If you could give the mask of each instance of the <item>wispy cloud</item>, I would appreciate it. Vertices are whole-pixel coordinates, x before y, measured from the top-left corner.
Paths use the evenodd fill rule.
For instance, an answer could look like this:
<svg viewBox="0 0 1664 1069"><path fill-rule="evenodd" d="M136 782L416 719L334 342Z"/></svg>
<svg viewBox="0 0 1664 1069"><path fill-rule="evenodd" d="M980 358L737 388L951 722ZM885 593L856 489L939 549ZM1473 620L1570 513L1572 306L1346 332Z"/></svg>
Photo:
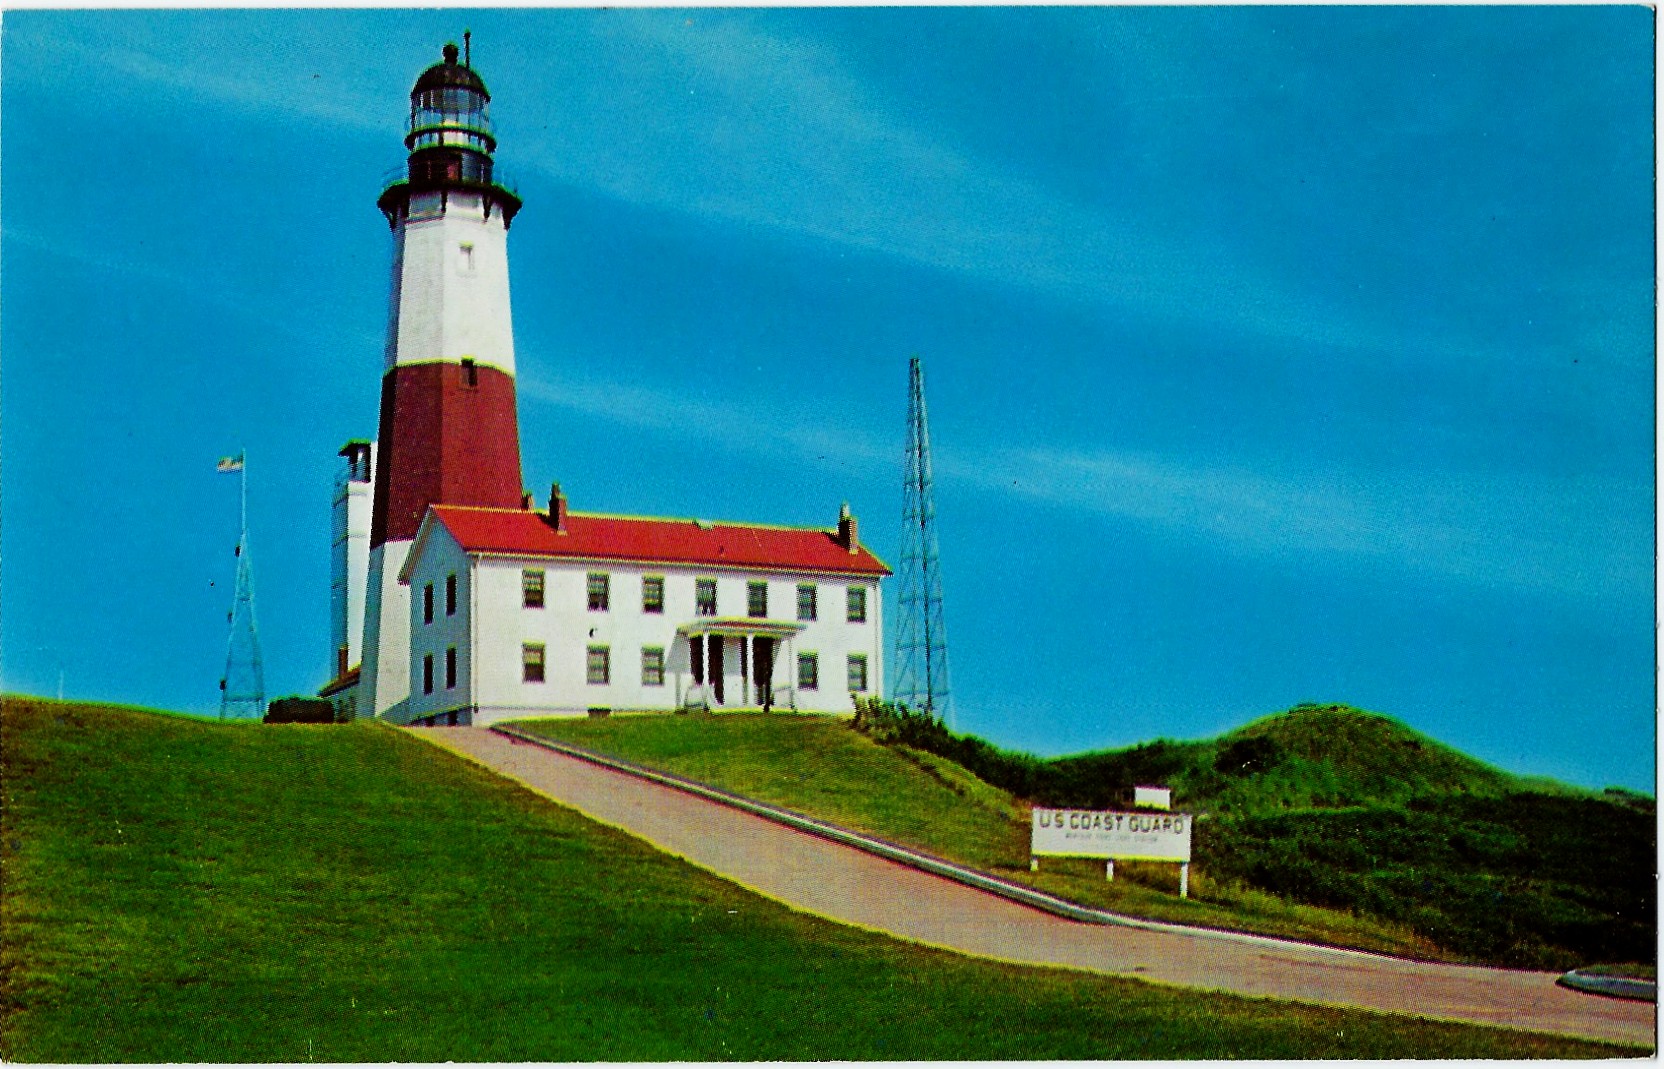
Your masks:
<svg viewBox="0 0 1664 1069"><path fill-rule="evenodd" d="M626 201L749 227L765 227L1006 285L1020 286L1167 326L1203 327L1271 342L1352 352L1432 367L1441 362L1518 360L1520 353L1413 321L1385 322L1297 286L1204 232L1179 233L1075 197L978 155L917 123L910 105L860 78L834 49L764 31L755 21L726 18L667 19L629 18L622 33L598 41L599 50L619 49L617 63L596 64L589 99L630 101L630 128L611 123L611 115L575 113L552 120L547 136L519 146L521 166ZM645 46L656 69L644 81L636 53Z"/></svg>
<svg viewBox="0 0 1664 1069"><path fill-rule="evenodd" d="M522 122L503 157L511 172L535 172L625 201L751 228L767 228L1004 285L1021 286L1159 324L1209 327L1266 341L1362 353L1415 364L1519 360L1520 352L1417 321L1387 322L1304 289L1202 232L1177 233L1023 176L920 124L910 104L860 76L834 47L730 13L609 12L560 22L561 38L590 59L528 66L520 92L550 102L545 116L519 102ZM193 42L189 63L152 27L149 40L128 46L113 32L85 36L32 30L13 49L53 55L61 70L100 69L178 94L278 117L385 136L391 112L379 78L349 64L304 74L330 53L363 54L327 30L306 25L307 40L265 47L249 32L216 48L212 39ZM1132 37L1116 46L1181 97L1198 79L1164 70L1175 59Z"/></svg>
<svg viewBox="0 0 1664 1069"><path fill-rule="evenodd" d="M518 165L624 200L755 228L759 226L1177 323L1205 322L1279 341L1384 354L1395 360L1495 362L1508 354L1399 323L1386 328L1289 286L1205 237L1164 233L991 162L918 123L907 105L858 75L832 46L770 32L756 19L699 12L684 18L628 11L601 15L587 22L586 62L565 64L584 84L534 86L554 103L547 123L522 128L513 144ZM938 469L943 478L1177 532L1252 553L1363 556L1474 581L1581 590L1640 579L1645 567L1618 550L1596 547L1582 563L1574 556L1593 541L1566 501L1600 501L1588 485L1561 489L1539 482L1504 492L1483 479L1459 487L1432 478L1312 478L1263 470L1210 468L1171 458L1013 443L970 448ZM20 42L72 68L89 65L192 98L386 135L387 102L355 86L299 78L284 95L271 93L272 62L242 66L232 56L203 54L186 64L157 48L59 34ZM802 413L776 423L791 429L758 442L721 406L619 383L565 381L543 386L524 382L528 395L623 424L696 439L717 431L740 447L878 466L894 462L895 446ZM9 230L6 238L92 265L201 291L201 280L95 253L62 249ZM1510 501L1538 503L1538 513L1512 525ZM250 312L227 294L208 294L217 303ZM534 65L525 79L553 77Z"/></svg>
<svg viewBox="0 0 1664 1069"><path fill-rule="evenodd" d="M937 465L937 474L1037 501L1175 531L1187 538L1257 555L1297 561L1323 557L1368 558L1410 572L1450 577L1481 585L1540 590L1587 599L1651 588L1650 534L1613 507L1589 509L1587 501L1633 501L1637 487L1520 478L1311 471L1297 473L1210 466L1127 452L1067 450L1020 445L975 448Z"/></svg>
<svg viewBox="0 0 1664 1069"><path fill-rule="evenodd" d="M965 442L952 454L936 453L934 470L938 480L1128 523L1235 553L1302 563L1367 559L1403 572L1458 579L1470 584L1546 592L1588 600L1651 584L1650 541L1615 509L1590 511L1587 501L1633 501L1637 488L1544 479L1323 471L1290 472L1212 465L1128 451L1062 449L1022 443ZM522 396L614 423L683 438L691 444L719 437L733 450L808 462L853 461L877 476L899 464L896 443L855 428L819 424L807 413L774 413L767 423L780 430L759 438L752 417L737 418L732 407L631 384L538 376L521 379Z"/></svg>
<svg viewBox="0 0 1664 1069"><path fill-rule="evenodd" d="M299 120L370 133L386 133L389 110L387 101L373 99L359 87L342 82L363 70L361 65L337 65L310 72L297 42L264 38L253 23L240 26L226 19L148 20L130 16L76 23L77 33L55 31L54 25L31 21L8 33L8 60L16 64L25 55L49 76L94 84L109 73L151 90L152 105L178 111L173 96L230 106L286 122Z"/></svg>
<svg viewBox="0 0 1664 1069"><path fill-rule="evenodd" d="M372 349L383 340L377 335L361 334L355 339L337 326L302 317L274 313L271 305L243 290L216 284L212 273L190 273L165 266L156 256L124 256L107 249L89 249L58 240L49 240L33 230L10 225L0 228L0 241L14 250L19 246L84 271L136 279L189 297L191 301L204 303L259 324L263 330L301 342L309 347L332 348L350 340ZM51 275L32 271L26 276L28 285L52 285Z"/></svg>
<svg viewBox="0 0 1664 1069"><path fill-rule="evenodd" d="M684 391L658 390L636 384L551 376L523 371L517 380L518 395L628 427L655 432L697 443L720 437L728 449L779 458L782 454L810 462L834 462L841 467L866 466L876 471L881 464L897 462L899 447L846 427L834 427L817 421L807 412L771 414L767 436L757 434L757 425L752 415L736 416L734 405L691 397Z"/></svg>

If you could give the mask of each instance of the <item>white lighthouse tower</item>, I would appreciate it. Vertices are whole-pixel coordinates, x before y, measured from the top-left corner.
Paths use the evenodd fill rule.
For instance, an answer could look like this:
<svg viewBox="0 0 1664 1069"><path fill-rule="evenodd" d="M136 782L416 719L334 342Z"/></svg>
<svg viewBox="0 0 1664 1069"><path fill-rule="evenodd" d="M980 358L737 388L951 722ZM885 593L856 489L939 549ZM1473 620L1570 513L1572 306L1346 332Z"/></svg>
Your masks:
<svg viewBox="0 0 1664 1069"><path fill-rule="evenodd" d="M409 152L407 174L384 190L378 201L393 234L391 293L382 387L357 707L363 713L404 723L402 705L410 692L410 595L397 579L429 504L518 508L522 501L506 232L522 201L493 179L493 155L496 145L488 113L490 97L482 80L449 43L440 62L424 71L414 85L405 144Z"/></svg>

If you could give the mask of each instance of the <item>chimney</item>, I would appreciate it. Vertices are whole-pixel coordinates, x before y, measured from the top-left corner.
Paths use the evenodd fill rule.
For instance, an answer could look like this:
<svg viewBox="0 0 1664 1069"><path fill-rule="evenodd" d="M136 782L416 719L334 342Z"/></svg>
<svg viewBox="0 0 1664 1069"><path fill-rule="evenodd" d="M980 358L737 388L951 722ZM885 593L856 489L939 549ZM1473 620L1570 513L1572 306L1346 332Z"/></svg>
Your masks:
<svg viewBox="0 0 1664 1069"><path fill-rule="evenodd" d="M349 667L348 663L349 649L348 645L342 645L337 647L337 668L336 677L340 678L345 676Z"/></svg>
<svg viewBox="0 0 1664 1069"><path fill-rule="evenodd" d="M532 507L533 499L531 492L522 490L521 503L520 507L522 511L530 511Z"/></svg>
<svg viewBox="0 0 1664 1069"><path fill-rule="evenodd" d="M560 484L556 482L551 484L548 514L549 521L558 534L566 534L567 502L560 488Z"/></svg>
<svg viewBox="0 0 1664 1069"><path fill-rule="evenodd" d="M838 527L838 541L851 554L859 553L859 546L857 530L857 520L850 513L848 503L841 504Z"/></svg>

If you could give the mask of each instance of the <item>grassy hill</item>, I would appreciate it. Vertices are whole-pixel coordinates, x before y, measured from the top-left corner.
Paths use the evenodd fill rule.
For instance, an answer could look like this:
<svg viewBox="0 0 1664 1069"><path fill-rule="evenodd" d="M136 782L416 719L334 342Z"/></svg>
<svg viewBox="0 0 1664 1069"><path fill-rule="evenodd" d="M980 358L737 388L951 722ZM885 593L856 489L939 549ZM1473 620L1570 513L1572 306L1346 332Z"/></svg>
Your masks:
<svg viewBox="0 0 1664 1069"><path fill-rule="evenodd" d="M1151 743L1127 749L1049 760L999 750L974 737L952 735L933 722L880 708L865 718L867 733L850 730L848 722L809 717L616 717L608 721L528 721L533 729L833 820L1089 904L1147 917L1301 938L1418 957L1564 969L1597 961L1652 961L1655 932L1653 804L1633 796L1609 797L1510 776L1377 714L1334 706L1297 708L1207 741ZM1118 865L1116 883L1106 886L1097 863L1048 861L1041 874L1027 872L1027 803L1097 808L1117 806L1134 783L1172 785L1178 807L1208 815L1197 827L1191 900L1177 899L1172 866Z"/></svg>
<svg viewBox="0 0 1664 1069"><path fill-rule="evenodd" d="M1616 1047L1189 992L1059 970L1003 966L912 946L796 913L578 816L401 732L371 723L339 726L216 724L121 708L4 697L0 710L0 1058L8 1062L157 1062L1006 1059L1616 1056Z"/></svg>
<svg viewBox="0 0 1664 1069"><path fill-rule="evenodd" d="M1281 714L1265 717L1214 740L1186 743L1158 742L1132 750L1061 759L1053 764L1062 774L1079 768L1082 780L1113 784L1132 778L1135 772L1154 771L1190 804L1214 814L1263 812L1276 809L1400 805L1434 796L1457 795L1495 798L1529 789L1527 782L1495 769L1386 717L1341 706L1302 706Z"/></svg>
<svg viewBox="0 0 1664 1069"><path fill-rule="evenodd" d="M1529 781L1495 769L1384 716L1342 706L1300 706L1284 713L1265 717L1215 739L1177 742L1164 739L1132 747L1047 760L1001 751L972 736L956 736L922 718L903 716L896 723L879 725L874 735L942 753L1041 804L1099 807L1119 804L1134 784L1166 784L1185 805L1215 814L1306 808L1399 805L1436 796L1456 795L1494 798L1527 791L1566 793L1570 790L1542 781Z"/></svg>

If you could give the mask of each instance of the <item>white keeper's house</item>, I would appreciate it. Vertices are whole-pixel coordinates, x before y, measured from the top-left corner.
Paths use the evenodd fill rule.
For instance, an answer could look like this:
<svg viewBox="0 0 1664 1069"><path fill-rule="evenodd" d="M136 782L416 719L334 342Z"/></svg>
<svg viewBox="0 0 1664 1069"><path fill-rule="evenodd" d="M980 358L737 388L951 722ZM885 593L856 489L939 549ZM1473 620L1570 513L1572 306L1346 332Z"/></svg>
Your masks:
<svg viewBox="0 0 1664 1069"><path fill-rule="evenodd" d="M410 590L410 690L401 721L423 725L484 724L517 717L696 707L851 711L853 698L875 690L882 675L882 621L878 582L889 570L857 539L857 524L845 513L834 530L571 513L557 487L546 511L431 505L399 578Z"/></svg>
<svg viewBox="0 0 1664 1069"><path fill-rule="evenodd" d="M542 512L522 486L506 235L523 201L494 175L495 135L489 115L490 95L466 52L452 44L418 78L410 94L406 165L376 200L392 234L393 274L377 440L348 441L336 486L331 602L335 677L320 690L344 714L421 725L479 725L516 717L698 707L848 712L859 695L883 693L881 579L891 573L859 540L846 505L835 528L795 528L569 513L557 486Z"/></svg>

